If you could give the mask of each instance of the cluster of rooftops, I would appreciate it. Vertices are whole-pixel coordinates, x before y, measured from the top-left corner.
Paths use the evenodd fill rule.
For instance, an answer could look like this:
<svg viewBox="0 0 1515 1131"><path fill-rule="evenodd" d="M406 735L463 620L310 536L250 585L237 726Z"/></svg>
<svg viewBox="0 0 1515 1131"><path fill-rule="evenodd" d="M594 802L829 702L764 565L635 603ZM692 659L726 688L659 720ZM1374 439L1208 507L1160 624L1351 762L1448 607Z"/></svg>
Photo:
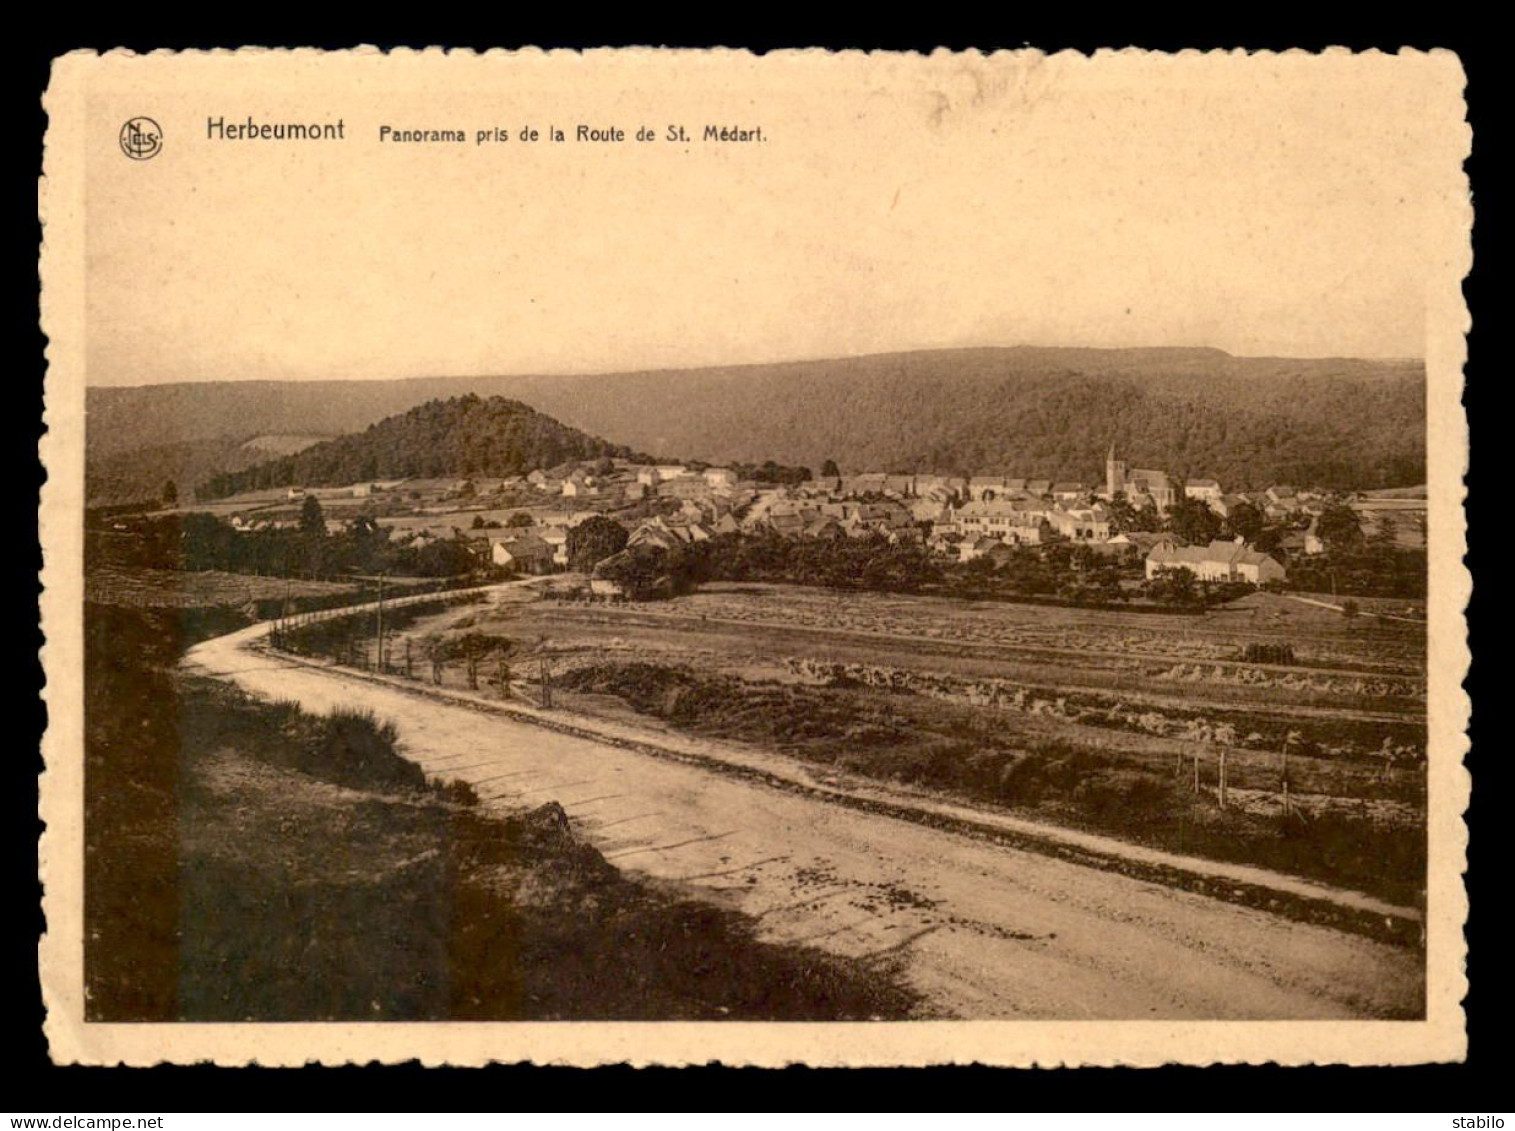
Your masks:
<svg viewBox="0 0 1515 1131"><path fill-rule="evenodd" d="M1117 531L1117 501L1166 513L1181 497L1201 501L1223 519L1245 502L1274 520L1318 510L1324 498L1283 485L1252 493L1226 493L1215 478L1176 479L1157 469L1128 469L1111 448L1103 484L1035 477L872 472L832 475L784 485L745 478L735 468L688 464L637 465L623 460L570 463L497 482L500 488L513 484L584 509L541 516L534 529L479 534L495 563L533 569L561 568L567 562L565 530L592 514L607 514L628 527L629 547L689 544L727 533L765 533L799 539L883 537L892 543L911 543L962 561L1003 553L1007 548L1067 540L1113 551L1134 547L1146 556L1148 571L1184 567L1208 577L1281 571L1283 567L1265 554L1235 542L1214 542L1207 546L1180 546L1170 536ZM677 504L655 515L627 520L627 508L656 499Z"/></svg>

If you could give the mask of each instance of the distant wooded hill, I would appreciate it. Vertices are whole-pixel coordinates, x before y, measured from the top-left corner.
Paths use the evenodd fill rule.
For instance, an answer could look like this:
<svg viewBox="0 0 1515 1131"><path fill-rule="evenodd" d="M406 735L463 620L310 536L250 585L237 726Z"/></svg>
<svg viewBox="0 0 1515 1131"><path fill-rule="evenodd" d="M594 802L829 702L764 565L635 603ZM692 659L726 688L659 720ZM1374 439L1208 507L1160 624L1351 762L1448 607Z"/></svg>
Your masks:
<svg viewBox="0 0 1515 1131"><path fill-rule="evenodd" d="M92 457L149 444L263 433L355 431L432 398L469 393L509 396L569 425L643 450L715 463L776 461L815 468L832 458L845 470L977 472L1095 481L1112 441L1130 465L1219 478L1227 489L1293 482L1345 488L1400 486L1425 481L1425 372L1420 361L1240 358L1210 349L1084 349L1016 347L928 351L794 363L567 377L424 378L365 382L234 382L89 390L89 446Z"/></svg>
<svg viewBox="0 0 1515 1131"><path fill-rule="evenodd" d="M250 490L293 485L335 485L378 479L459 475L510 476L571 461L636 457L631 449L613 444L564 425L518 401L470 394L445 400L433 400L357 432L321 442L296 453L245 469L216 475L196 490L200 498L215 498Z"/></svg>
<svg viewBox="0 0 1515 1131"><path fill-rule="evenodd" d="M86 496L91 505L161 499L166 485L173 482L180 501L190 501L195 486L219 474L249 468L280 454L289 454L315 443L324 437L261 435L251 439L219 438L180 441L90 455L87 464Z"/></svg>

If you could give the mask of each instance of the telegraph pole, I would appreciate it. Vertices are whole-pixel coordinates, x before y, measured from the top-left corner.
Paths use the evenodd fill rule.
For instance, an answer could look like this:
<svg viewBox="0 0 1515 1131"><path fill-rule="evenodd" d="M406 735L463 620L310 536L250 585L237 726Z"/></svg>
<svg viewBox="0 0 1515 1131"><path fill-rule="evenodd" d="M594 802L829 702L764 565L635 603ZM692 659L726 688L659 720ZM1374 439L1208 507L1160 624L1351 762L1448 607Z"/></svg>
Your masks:
<svg viewBox="0 0 1515 1131"><path fill-rule="evenodd" d="M1290 812L1288 762L1288 747L1292 735L1289 731L1285 733L1281 749L1281 795L1283 816L1287 818Z"/></svg>
<svg viewBox="0 0 1515 1131"><path fill-rule="evenodd" d="M539 658L539 671L541 707L546 708L552 708L552 693L550 667L545 651Z"/></svg>
<svg viewBox="0 0 1515 1131"><path fill-rule="evenodd" d="M378 581L378 596L376 638L377 655L375 661L375 670L382 672L384 668L384 628L383 623L384 601L384 576L381 572Z"/></svg>
<svg viewBox="0 0 1515 1131"><path fill-rule="evenodd" d="M541 706L546 709L552 706L548 653L548 637L544 634L538 637L539 651L539 674Z"/></svg>

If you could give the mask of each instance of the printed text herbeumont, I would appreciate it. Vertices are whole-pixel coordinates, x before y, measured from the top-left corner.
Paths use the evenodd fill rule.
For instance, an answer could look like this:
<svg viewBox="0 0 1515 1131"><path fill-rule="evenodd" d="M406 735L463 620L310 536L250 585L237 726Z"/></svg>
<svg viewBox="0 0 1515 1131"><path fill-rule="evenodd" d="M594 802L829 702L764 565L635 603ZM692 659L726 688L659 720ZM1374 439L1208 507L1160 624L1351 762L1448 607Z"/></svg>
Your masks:
<svg viewBox="0 0 1515 1131"><path fill-rule="evenodd" d="M345 140L345 121L340 118L333 122L290 123L282 122L277 123L259 122L249 115L245 121L228 122L224 117L207 117L207 139L223 140Z"/></svg>

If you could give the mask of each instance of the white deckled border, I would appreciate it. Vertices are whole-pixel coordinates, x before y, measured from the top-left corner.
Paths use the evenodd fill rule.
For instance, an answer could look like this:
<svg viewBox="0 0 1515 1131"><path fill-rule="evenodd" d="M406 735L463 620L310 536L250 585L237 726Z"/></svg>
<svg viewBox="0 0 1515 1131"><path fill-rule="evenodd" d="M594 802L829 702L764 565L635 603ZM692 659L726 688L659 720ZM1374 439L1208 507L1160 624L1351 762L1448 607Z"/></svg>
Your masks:
<svg viewBox="0 0 1515 1131"><path fill-rule="evenodd" d="M38 516L44 559L41 607L48 720L39 812L46 826L40 853L47 930L39 949L51 1056L60 1063L151 1065L158 1062L283 1065L418 1061L429 1065L533 1062L539 1064L915 1065L980 1063L996 1065L1158 1065L1166 1063L1402 1064L1461 1059L1464 1055L1466 810L1472 782L1463 764L1471 706L1462 686L1470 661L1464 613L1471 591L1463 505L1468 433L1461 395L1469 319L1460 284L1471 265L1472 208L1462 164L1471 148L1460 60L1447 51L1355 56L1350 51L1263 53L1025 52L904 54L870 53L615 50L502 52L363 49L333 53L305 50L74 53L56 61L44 103L49 119L39 204L44 227L41 271L48 366L41 459L48 470ZM92 1024L82 1021L83 561L85 322L85 106L93 84L175 88L215 82L237 88L312 81L383 84L399 92L486 81L501 68L580 71L588 81L607 68L623 79L628 68L672 64L702 72L788 71L795 83L814 82L825 68L865 68L878 83L934 83L950 102L979 95L972 68L997 70L1005 84L1027 84L1052 64L1097 67L1116 54L1162 70L1191 68L1207 82L1225 82L1235 67L1266 66L1279 70L1369 58L1402 71L1445 107L1448 156L1432 240L1443 253L1437 276L1426 280L1430 579L1428 1016L1409 1022L916 1022L876 1024L636 1023Z"/></svg>

